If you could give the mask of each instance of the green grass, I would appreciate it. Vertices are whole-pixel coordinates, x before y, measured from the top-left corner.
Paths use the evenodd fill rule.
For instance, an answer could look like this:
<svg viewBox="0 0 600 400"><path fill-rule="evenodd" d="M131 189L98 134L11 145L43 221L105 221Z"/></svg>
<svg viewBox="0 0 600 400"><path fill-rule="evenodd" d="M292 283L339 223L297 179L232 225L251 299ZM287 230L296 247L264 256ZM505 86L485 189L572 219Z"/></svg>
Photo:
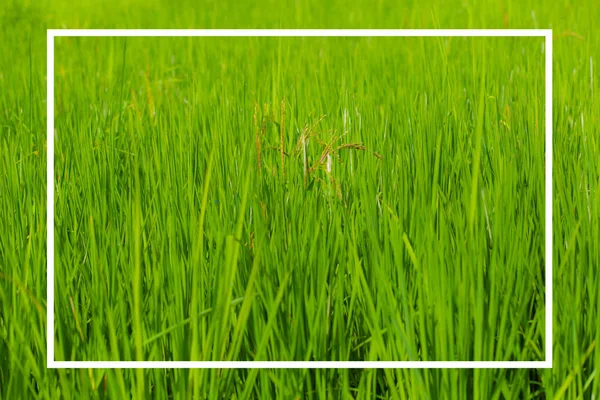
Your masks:
<svg viewBox="0 0 600 400"><path fill-rule="evenodd" d="M399 11L381 4L356 6L343 15L326 5L300 6L270 15L267 8L242 5L227 19L211 20L209 13L171 14L160 2L130 2L117 14L102 8L93 15L79 7L66 14L63 5L9 3L0 13L7 57L0 60L0 354L0 397L76 397L323 398L590 398L599 392L598 363L598 239L598 108L595 58L599 44L586 22L594 14L564 5L554 9L516 4L425 8L412 4ZM45 366L46 299L45 236L45 27L163 27L506 27L548 27L555 24L554 139L554 369L546 370L46 370ZM56 359L71 360L540 360L544 359L544 53L541 38L488 39L320 39L56 39L56 280ZM338 15L337 21L325 21L323 15Z"/></svg>
<svg viewBox="0 0 600 400"><path fill-rule="evenodd" d="M544 192L543 68L542 39L322 39L57 39L56 122L56 293L57 347L58 360L540 360L544 358L543 206ZM487 45L498 50L491 55L484 50Z"/></svg>

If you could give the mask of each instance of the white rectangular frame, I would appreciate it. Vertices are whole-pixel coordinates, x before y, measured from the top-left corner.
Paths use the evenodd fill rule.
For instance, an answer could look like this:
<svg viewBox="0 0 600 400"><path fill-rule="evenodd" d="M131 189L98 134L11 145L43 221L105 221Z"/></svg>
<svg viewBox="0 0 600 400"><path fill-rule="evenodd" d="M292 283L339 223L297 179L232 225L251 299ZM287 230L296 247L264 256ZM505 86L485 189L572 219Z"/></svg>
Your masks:
<svg viewBox="0 0 600 400"><path fill-rule="evenodd" d="M552 233L553 214L552 203L553 160L552 125L553 120L552 105L552 29L546 29L372 29L194 29L48 29L47 34L47 368L274 368L445 368L552 368L553 350L552 346L553 302L552 274L553 270L552 253L553 240ZM545 39L545 246L545 360L541 361L55 361L54 335L54 330L54 187L54 47L55 37L541 37Z"/></svg>

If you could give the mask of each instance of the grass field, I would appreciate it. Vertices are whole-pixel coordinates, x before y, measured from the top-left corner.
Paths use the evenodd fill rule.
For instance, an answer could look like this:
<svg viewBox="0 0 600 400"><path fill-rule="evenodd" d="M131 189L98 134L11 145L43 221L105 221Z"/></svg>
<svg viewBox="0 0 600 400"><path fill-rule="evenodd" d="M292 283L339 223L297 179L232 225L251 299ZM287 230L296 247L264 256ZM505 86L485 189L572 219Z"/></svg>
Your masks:
<svg viewBox="0 0 600 400"><path fill-rule="evenodd" d="M365 39L313 38L299 39L60 39L57 45L56 126L56 252L57 329L59 360L539 360L544 358L543 207L544 203L543 38ZM487 56L487 45L501 51Z"/></svg>
<svg viewBox="0 0 600 400"><path fill-rule="evenodd" d="M595 64L599 44L590 27L597 10L587 7L492 4L488 8L409 5L397 10L382 3L355 5L344 14L335 13L336 6L295 5L286 12L246 4L220 19L217 4L207 4L203 13L175 14L160 2L130 2L115 15L108 4L92 14L82 6L9 2L1 11L4 56L0 65L0 397L185 398L593 398L600 393L598 334L599 257L593 246L600 240L599 218L598 81ZM541 370L46 370L45 27L72 27L512 27L554 28L554 369ZM76 360L541 360L544 356L544 51L542 38L484 39L277 39L56 39L56 281L56 359ZM339 15L335 21L324 20L321 15Z"/></svg>

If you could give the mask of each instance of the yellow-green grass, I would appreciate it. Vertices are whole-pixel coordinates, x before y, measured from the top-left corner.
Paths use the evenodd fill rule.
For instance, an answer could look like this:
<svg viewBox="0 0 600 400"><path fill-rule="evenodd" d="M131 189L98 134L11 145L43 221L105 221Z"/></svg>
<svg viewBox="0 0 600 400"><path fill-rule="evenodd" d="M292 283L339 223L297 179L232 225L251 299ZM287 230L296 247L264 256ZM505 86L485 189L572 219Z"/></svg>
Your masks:
<svg viewBox="0 0 600 400"><path fill-rule="evenodd" d="M285 39L151 38L110 39L59 38L56 45L56 208L55 212L57 357L64 360L498 360L540 360L544 358L544 199L543 38L289 38Z"/></svg>
<svg viewBox="0 0 600 400"><path fill-rule="evenodd" d="M598 241L597 82L595 68L598 40L589 28L596 12L591 6L543 8L537 3L440 6L406 5L402 11L382 5L353 5L346 13L334 13L332 6L304 5L273 14L264 6L242 5L227 19L207 16L222 6L208 5L202 13L170 14L162 3L129 2L117 14L104 8L93 15L79 6L67 14L63 5L10 3L2 10L5 56L0 61L0 394L3 398L26 397L164 397L277 397L510 398L589 397L598 392L598 257L593 245ZM554 370L463 370L197 371L47 370L45 356L45 77L44 28L64 25L70 27L519 27L555 27L554 194L555 281ZM56 48L56 359L95 360L175 359L268 360L527 360L544 359L544 213L543 56L541 39L454 39L59 39ZM482 110L481 147L477 143L480 103ZM309 136L305 167L302 134ZM348 131L328 149L326 144Z"/></svg>

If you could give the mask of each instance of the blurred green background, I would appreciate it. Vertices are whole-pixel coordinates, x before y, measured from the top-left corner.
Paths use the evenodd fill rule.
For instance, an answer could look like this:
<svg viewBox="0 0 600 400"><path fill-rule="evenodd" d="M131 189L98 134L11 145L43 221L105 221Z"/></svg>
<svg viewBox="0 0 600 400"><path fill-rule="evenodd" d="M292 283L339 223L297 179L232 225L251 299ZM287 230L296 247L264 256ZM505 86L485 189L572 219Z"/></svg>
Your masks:
<svg viewBox="0 0 600 400"><path fill-rule="evenodd" d="M190 383L196 378L205 383L201 398L394 398L597 398L600 394L600 318L600 256L599 179L600 175L598 67L600 36L594 28L600 18L600 7L593 0L544 2L540 1L408 1L404 2L358 1L353 2L287 1L252 2L242 1L184 1L178 2L133 0L93 2L3 0L0 11L0 398L119 398L121 386L134 398L140 374L133 370L46 370L46 281L45 270L46 222L45 195L46 87L46 28L449 28L552 28L554 33L554 156L555 182L554 205L554 366L552 370L361 370L225 370L221 371L149 370L142 373L155 398L188 398Z"/></svg>

